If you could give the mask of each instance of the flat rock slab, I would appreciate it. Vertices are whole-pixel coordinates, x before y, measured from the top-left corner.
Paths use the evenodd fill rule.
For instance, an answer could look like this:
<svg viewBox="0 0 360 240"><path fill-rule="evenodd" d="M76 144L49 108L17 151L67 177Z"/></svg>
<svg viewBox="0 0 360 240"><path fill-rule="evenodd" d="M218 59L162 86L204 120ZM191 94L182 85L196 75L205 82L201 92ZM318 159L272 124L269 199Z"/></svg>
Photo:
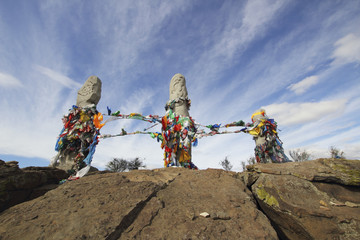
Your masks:
<svg viewBox="0 0 360 240"><path fill-rule="evenodd" d="M127 222L132 220L145 204L164 184L157 184L149 181L139 182L132 182L123 175L119 174L104 174L85 177L79 180L68 182L54 190L50 191L43 196L28 202L17 205L3 212L0 216L0 239L104 239L126 227Z"/></svg>
<svg viewBox="0 0 360 240"><path fill-rule="evenodd" d="M301 163L269 164L254 165L249 167L254 172L245 174L254 195L265 214L272 220L279 231L280 236L286 239L360 239L360 191L358 179L358 173L360 169L360 161L352 160L319 159L319 160Z"/></svg>
<svg viewBox="0 0 360 240"><path fill-rule="evenodd" d="M167 187L157 193L156 197L154 197L139 215L137 219L121 236L125 239L234 239L278 239L277 235L270 222L262 212L258 210L251 195L241 180L237 178L235 174L221 170L208 169L204 171L181 170L180 175L175 178ZM205 216L200 215L205 212L209 214Z"/></svg>
<svg viewBox="0 0 360 240"><path fill-rule="evenodd" d="M279 175L290 175L294 176L311 181L334 183L351 186L360 186L360 161L356 160L334 159L317 159L317 160L301 162L301 163L294 162L279 164L258 164L246 166L249 172L264 173Z"/></svg>

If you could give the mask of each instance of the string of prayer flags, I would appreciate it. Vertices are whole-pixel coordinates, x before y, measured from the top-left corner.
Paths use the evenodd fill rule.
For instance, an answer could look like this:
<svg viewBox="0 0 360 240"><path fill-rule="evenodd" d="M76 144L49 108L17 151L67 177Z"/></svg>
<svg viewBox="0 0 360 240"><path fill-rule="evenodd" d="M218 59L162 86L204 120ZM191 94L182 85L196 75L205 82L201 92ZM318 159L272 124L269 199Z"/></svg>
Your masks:
<svg viewBox="0 0 360 240"><path fill-rule="evenodd" d="M277 123L272 119L268 118L264 110L260 109L260 110L254 113L251 118L253 123L251 126L252 128L247 131L250 134L254 136L255 144L256 142L255 153L256 161L262 163L270 163L268 162L279 163L288 162L290 161L284 152L281 141L277 133Z"/></svg>
<svg viewBox="0 0 360 240"><path fill-rule="evenodd" d="M165 115L162 119L162 142L161 146L164 150L164 167L181 166L187 168L194 169L198 169L191 161L191 143L196 141L195 134L197 130L195 126L194 122L191 117L176 115L170 107Z"/></svg>
<svg viewBox="0 0 360 240"><path fill-rule="evenodd" d="M226 128L231 127L245 126L245 122L241 120L239 121L228 124L225 124L225 126Z"/></svg>
<svg viewBox="0 0 360 240"><path fill-rule="evenodd" d="M74 160L75 164L73 170L78 171L87 165L90 165L98 142L99 131L105 125L100 121L102 121L102 117L101 113L98 113L94 107L84 108L78 107L74 105L69 111L69 113L62 118L64 126L57 140L55 148L59 153L54 161L57 162L60 158L64 157L65 153L72 152L75 156Z"/></svg>

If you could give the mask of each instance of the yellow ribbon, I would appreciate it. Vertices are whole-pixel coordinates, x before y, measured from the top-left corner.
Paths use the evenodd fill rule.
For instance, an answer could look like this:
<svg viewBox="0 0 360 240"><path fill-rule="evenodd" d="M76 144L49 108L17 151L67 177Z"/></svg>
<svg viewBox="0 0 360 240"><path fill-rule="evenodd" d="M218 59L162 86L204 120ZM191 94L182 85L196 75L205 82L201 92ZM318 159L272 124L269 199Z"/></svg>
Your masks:
<svg viewBox="0 0 360 240"><path fill-rule="evenodd" d="M80 114L80 121L82 122L86 122L90 120L90 118L87 114L82 111Z"/></svg>
<svg viewBox="0 0 360 240"><path fill-rule="evenodd" d="M181 153L179 158L179 162L189 162L191 159L191 157L188 153L188 152L183 149L182 148Z"/></svg>
<svg viewBox="0 0 360 240"><path fill-rule="evenodd" d="M253 117L257 115L261 115L260 114L264 116L265 111L264 113L264 111L259 111L261 112L254 113L251 117L252 122L253 121Z"/></svg>
<svg viewBox="0 0 360 240"><path fill-rule="evenodd" d="M265 120L263 119L261 119L261 122L257 125L258 126L249 131L249 135L250 134L254 136L258 136L260 133L260 129L263 125L264 127L264 124Z"/></svg>

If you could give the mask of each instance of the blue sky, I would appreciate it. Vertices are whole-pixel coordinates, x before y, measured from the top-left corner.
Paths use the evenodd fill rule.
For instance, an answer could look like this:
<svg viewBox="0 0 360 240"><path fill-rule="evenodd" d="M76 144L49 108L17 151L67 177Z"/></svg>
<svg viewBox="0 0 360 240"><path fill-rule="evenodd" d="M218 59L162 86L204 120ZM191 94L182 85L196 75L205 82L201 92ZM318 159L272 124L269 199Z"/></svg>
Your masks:
<svg viewBox="0 0 360 240"><path fill-rule="evenodd" d="M265 108L268 115L276 120L281 130L279 134L286 152L298 148L310 152L314 158L329 156L329 146L335 146L344 151L347 158L360 160L360 0L332 1L257 1L116 1L22 1L2 0L0 4L0 130L0 159L7 161L15 160L20 162L20 166L46 166L55 154L54 146L62 125L61 118L76 101L77 91L90 75L97 75L102 81L102 96L98 106L99 111L105 113L108 106L125 114L134 112L163 115L171 77L178 72L186 77L189 97L192 101L190 113L196 121L203 124L228 123L240 120L249 122L253 112L261 107ZM193 162L201 169L220 168L219 162L227 156L236 171L241 169L241 161L246 161L253 153L254 143L251 136L240 133L199 139L199 146L193 149ZM158 142L145 135L136 135L100 140L92 164L101 169L114 157L132 158L141 157L149 168L163 167L163 153ZM117 134L124 128L129 131L144 129L149 123L131 120L109 122L100 133Z"/></svg>

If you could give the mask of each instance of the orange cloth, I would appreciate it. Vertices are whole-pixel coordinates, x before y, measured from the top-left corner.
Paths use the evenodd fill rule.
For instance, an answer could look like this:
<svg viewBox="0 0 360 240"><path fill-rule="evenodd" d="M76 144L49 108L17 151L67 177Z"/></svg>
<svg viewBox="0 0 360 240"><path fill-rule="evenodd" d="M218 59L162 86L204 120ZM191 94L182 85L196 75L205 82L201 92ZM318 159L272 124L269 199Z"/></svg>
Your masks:
<svg viewBox="0 0 360 240"><path fill-rule="evenodd" d="M100 130L105 124L106 123L101 123L102 120L103 122L103 116L100 112L96 114L95 113L93 122L96 128Z"/></svg>

